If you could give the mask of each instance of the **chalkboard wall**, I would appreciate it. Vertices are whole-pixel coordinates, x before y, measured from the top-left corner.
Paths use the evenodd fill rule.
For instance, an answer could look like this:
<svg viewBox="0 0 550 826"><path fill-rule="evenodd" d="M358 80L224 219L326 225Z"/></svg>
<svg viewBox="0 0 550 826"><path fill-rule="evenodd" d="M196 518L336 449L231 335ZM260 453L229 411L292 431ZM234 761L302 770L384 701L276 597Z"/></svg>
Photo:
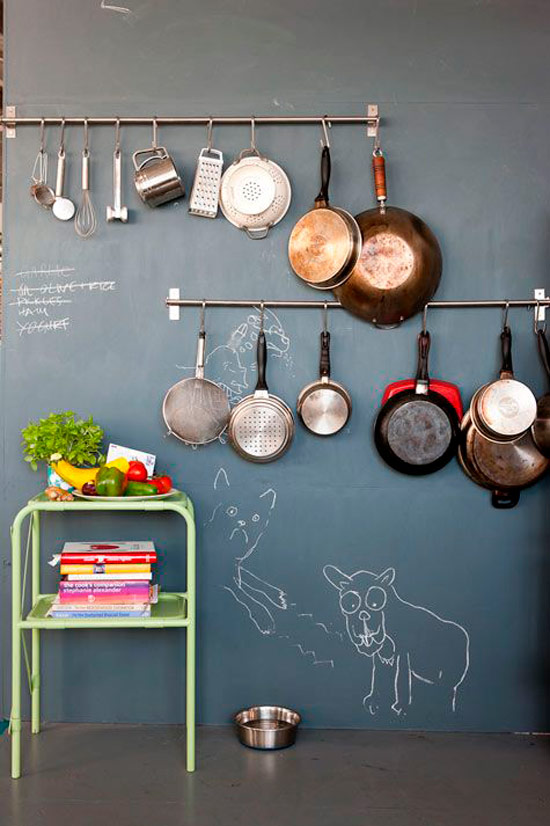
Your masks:
<svg viewBox="0 0 550 826"><path fill-rule="evenodd" d="M124 200L132 214L128 225L105 224L105 206L111 203L112 128L91 128L92 198L99 215L99 232L86 242L31 201L27 187L39 141L37 128L20 127L6 146L3 384L2 587L2 707L9 715L9 523L20 506L44 484L22 461L19 432L29 419L69 408L98 419L110 441L149 450L196 502L199 530L199 719L204 723L227 723L233 710L257 701L287 704L302 711L306 726L537 731L548 727L549 481L523 493L518 508L504 513L491 508L488 495L467 480L455 463L427 478L408 478L386 468L372 448L372 424L385 384L413 372L418 317L391 331L380 331L340 310L332 312L333 373L353 394L354 414L344 433L322 441L298 428L293 448L279 462L264 466L245 463L221 442L193 451L166 435L159 408L168 386L191 373L199 312L187 309L179 322L169 322L163 300L173 286L189 297L316 298L289 270L285 249L292 224L310 206L318 188L319 128L312 126L258 127L258 146L288 171L294 195L289 215L263 242L253 242L220 217L215 222L188 216L186 200L154 210L141 205L131 183L129 154L151 141L148 127L123 128ZM445 260L439 298L522 298L549 284L550 118L547 60L550 47L548 4L541 1L409 0L278 1L121 0L122 8L95 0L13 0L7 3L7 100L21 115L362 113L367 102L380 103L391 201L424 217L439 237ZM184 640L180 631L48 633L43 646L44 715L47 720L182 721L184 713ZM499 310L435 311L427 317L433 340L432 373L460 384L465 399L496 372ZM176 517L56 518L45 524L45 558L65 539L152 538L161 551L160 579L165 588L184 587L184 538ZM363 569L354 586L362 594L376 574L387 593L385 620L410 653L413 698L407 703L407 665L386 649L387 664L377 659L376 695L363 703L370 690L373 662L351 643L338 602L338 584ZM293 404L300 388L316 376L320 312L285 309L269 317L269 388ZM207 312L209 375L225 383L234 400L250 391L255 382L254 347L259 315L255 311L220 309ZM333 201L357 213L373 204L369 165L372 146L362 126L333 126ZM511 312L516 372L540 394L545 386L536 353L530 312ZM160 137L182 168L189 188L206 131L195 126L161 128ZM72 302L51 307L48 319L70 319L41 332L17 298L45 294L32 287L69 282L77 285L61 294ZM67 129L68 191L78 201L81 128ZM230 161L250 140L245 127L217 127L214 140ZM44 564L43 590L55 590L56 573ZM53 164L58 133L49 129L46 140Z"/></svg>

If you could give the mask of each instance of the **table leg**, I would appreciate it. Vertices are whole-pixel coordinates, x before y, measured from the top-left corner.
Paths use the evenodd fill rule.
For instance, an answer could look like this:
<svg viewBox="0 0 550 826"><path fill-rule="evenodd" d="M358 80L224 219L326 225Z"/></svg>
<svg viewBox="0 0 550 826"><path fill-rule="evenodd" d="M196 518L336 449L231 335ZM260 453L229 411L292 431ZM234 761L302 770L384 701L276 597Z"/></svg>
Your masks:
<svg viewBox="0 0 550 826"><path fill-rule="evenodd" d="M40 629L32 629L31 700L31 732L36 735L40 730ZM35 604L40 592L40 517L38 511L34 511L31 518L32 522L32 604Z"/></svg>
<svg viewBox="0 0 550 826"><path fill-rule="evenodd" d="M11 728L11 756L12 760L11 771L12 778L17 779L21 774L21 649L22 641L21 636L22 632L19 624L21 616L21 524L24 517L21 512L16 516L11 530L12 550L12 700L10 724Z"/></svg>
<svg viewBox="0 0 550 826"><path fill-rule="evenodd" d="M187 772L195 772L195 715L196 667L195 659L196 655L196 550L196 532L194 520L191 515L186 517L187 527L187 607L189 624L186 630L187 643L186 662L186 726L187 748Z"/></svg>

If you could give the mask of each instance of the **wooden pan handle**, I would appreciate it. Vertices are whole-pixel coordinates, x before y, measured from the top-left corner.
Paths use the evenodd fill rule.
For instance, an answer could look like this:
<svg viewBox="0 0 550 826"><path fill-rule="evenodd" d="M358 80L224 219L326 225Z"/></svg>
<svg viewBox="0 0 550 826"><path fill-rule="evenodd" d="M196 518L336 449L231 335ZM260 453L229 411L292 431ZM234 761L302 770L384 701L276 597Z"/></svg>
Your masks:
<svg viewBox="0 0 550 826"><path fill-rule="evenodd" d="M381 154L373 154L372 165L374 178L375 196L381 207L384 207L387 197L385 163L385 157Z"/></svg>

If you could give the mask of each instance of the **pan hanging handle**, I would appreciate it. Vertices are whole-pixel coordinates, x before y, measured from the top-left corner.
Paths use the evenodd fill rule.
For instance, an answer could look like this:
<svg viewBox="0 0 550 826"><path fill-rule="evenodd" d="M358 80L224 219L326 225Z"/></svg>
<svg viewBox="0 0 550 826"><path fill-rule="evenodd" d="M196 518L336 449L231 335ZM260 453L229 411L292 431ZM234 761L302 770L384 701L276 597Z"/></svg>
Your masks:
<svg viewBox="0 0 550 826"><path fill-rule="evenodd" d="M512 349L512 335L510 327L506 324L505 324L501 333L501 350L502 356L501 370L500 372L502 378L504 373L513 376Z"/></svg>
<svg viewBox="0 0 550 826"><path fill-rule="evenodd" d="M493 490L491 497L491 504L496 509L510 509L515 507L519 503L520 497L520 490L515 490L507 491Z"/></svg>
<svg viewBox="0 0 550 826"><path fill-rule="evenodd" d="M199 379L204 379L205 352L206 339L205 324L205 316L206 302L203 300L201 308L200 327L197 348L197 350L195 377Z"/></svg>
<svg viewBox="0 0 550 826"><path fill-rule="evenodd" d="M267 351L266 339L264 329L264 304L262 301L260 311L260 329L257 344L257 369L258 375L256 387L256 391L268 391L268 387L266 381Z"/></svg>
<svg viewBox="0 0 550 826"><path fill-rule="evenodd" d="M329 206L329 185L331 173L331 166L330 143L328 137L327 125L325 117L322 121L323 134L321 160L321 188L319 193L315 200L315 206L320 208Z"/></svg>
<svg viewBox="0 0 550 826"><path fill-rule="evenodd" d="M330 376L330 333L327 331L323 331L320 336L321 342L320 367L320 374L321 378L329 380Z"/></svg>
<svg viewBox="0 0 550 826"><path fill-rule="evenodd" d="M385 158L380 143L379 128L377 124L372 159L372 165L374 180L375 197L379 205L380 211L384 214L386 207L387 194L385 164Z"/></svg>
<svg viewBox="0 0 550 826"><path fill-rule="evenodd" d="M418 362L415 389L416 394L426 395L429 390L429 377L428 370L429 354L431 342L429 331L423 330L418 336Z"/></svg>
<svg viewBox="0 0 550 826"><path fill-rule="evenodd" d="M537 329L537 340L540 357L545 371L549 380L550 380L550 346L543 329Z"/></svg>

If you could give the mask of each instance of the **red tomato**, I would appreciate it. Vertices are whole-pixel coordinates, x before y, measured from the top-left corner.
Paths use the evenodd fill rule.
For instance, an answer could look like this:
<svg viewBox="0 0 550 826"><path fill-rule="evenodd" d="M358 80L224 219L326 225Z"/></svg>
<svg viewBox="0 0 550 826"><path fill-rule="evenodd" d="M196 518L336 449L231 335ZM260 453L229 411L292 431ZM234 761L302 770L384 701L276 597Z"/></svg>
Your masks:
<svg viewBox="0 0 550 826"><path fill-rule="evenodd" d="M151 481L156 487L159 494L168 493L172 488L172 481L170 477L166 475L162 476L157 476L153 477Z"/></svg>
<svg viewBox="0 0 550 826"><path fill-rule="evenodd" d="M127 481L132 481L143 482L147 480L147 470L145 466L142 462L138 461L130 461L128 470L126 474Z"/></svg>

